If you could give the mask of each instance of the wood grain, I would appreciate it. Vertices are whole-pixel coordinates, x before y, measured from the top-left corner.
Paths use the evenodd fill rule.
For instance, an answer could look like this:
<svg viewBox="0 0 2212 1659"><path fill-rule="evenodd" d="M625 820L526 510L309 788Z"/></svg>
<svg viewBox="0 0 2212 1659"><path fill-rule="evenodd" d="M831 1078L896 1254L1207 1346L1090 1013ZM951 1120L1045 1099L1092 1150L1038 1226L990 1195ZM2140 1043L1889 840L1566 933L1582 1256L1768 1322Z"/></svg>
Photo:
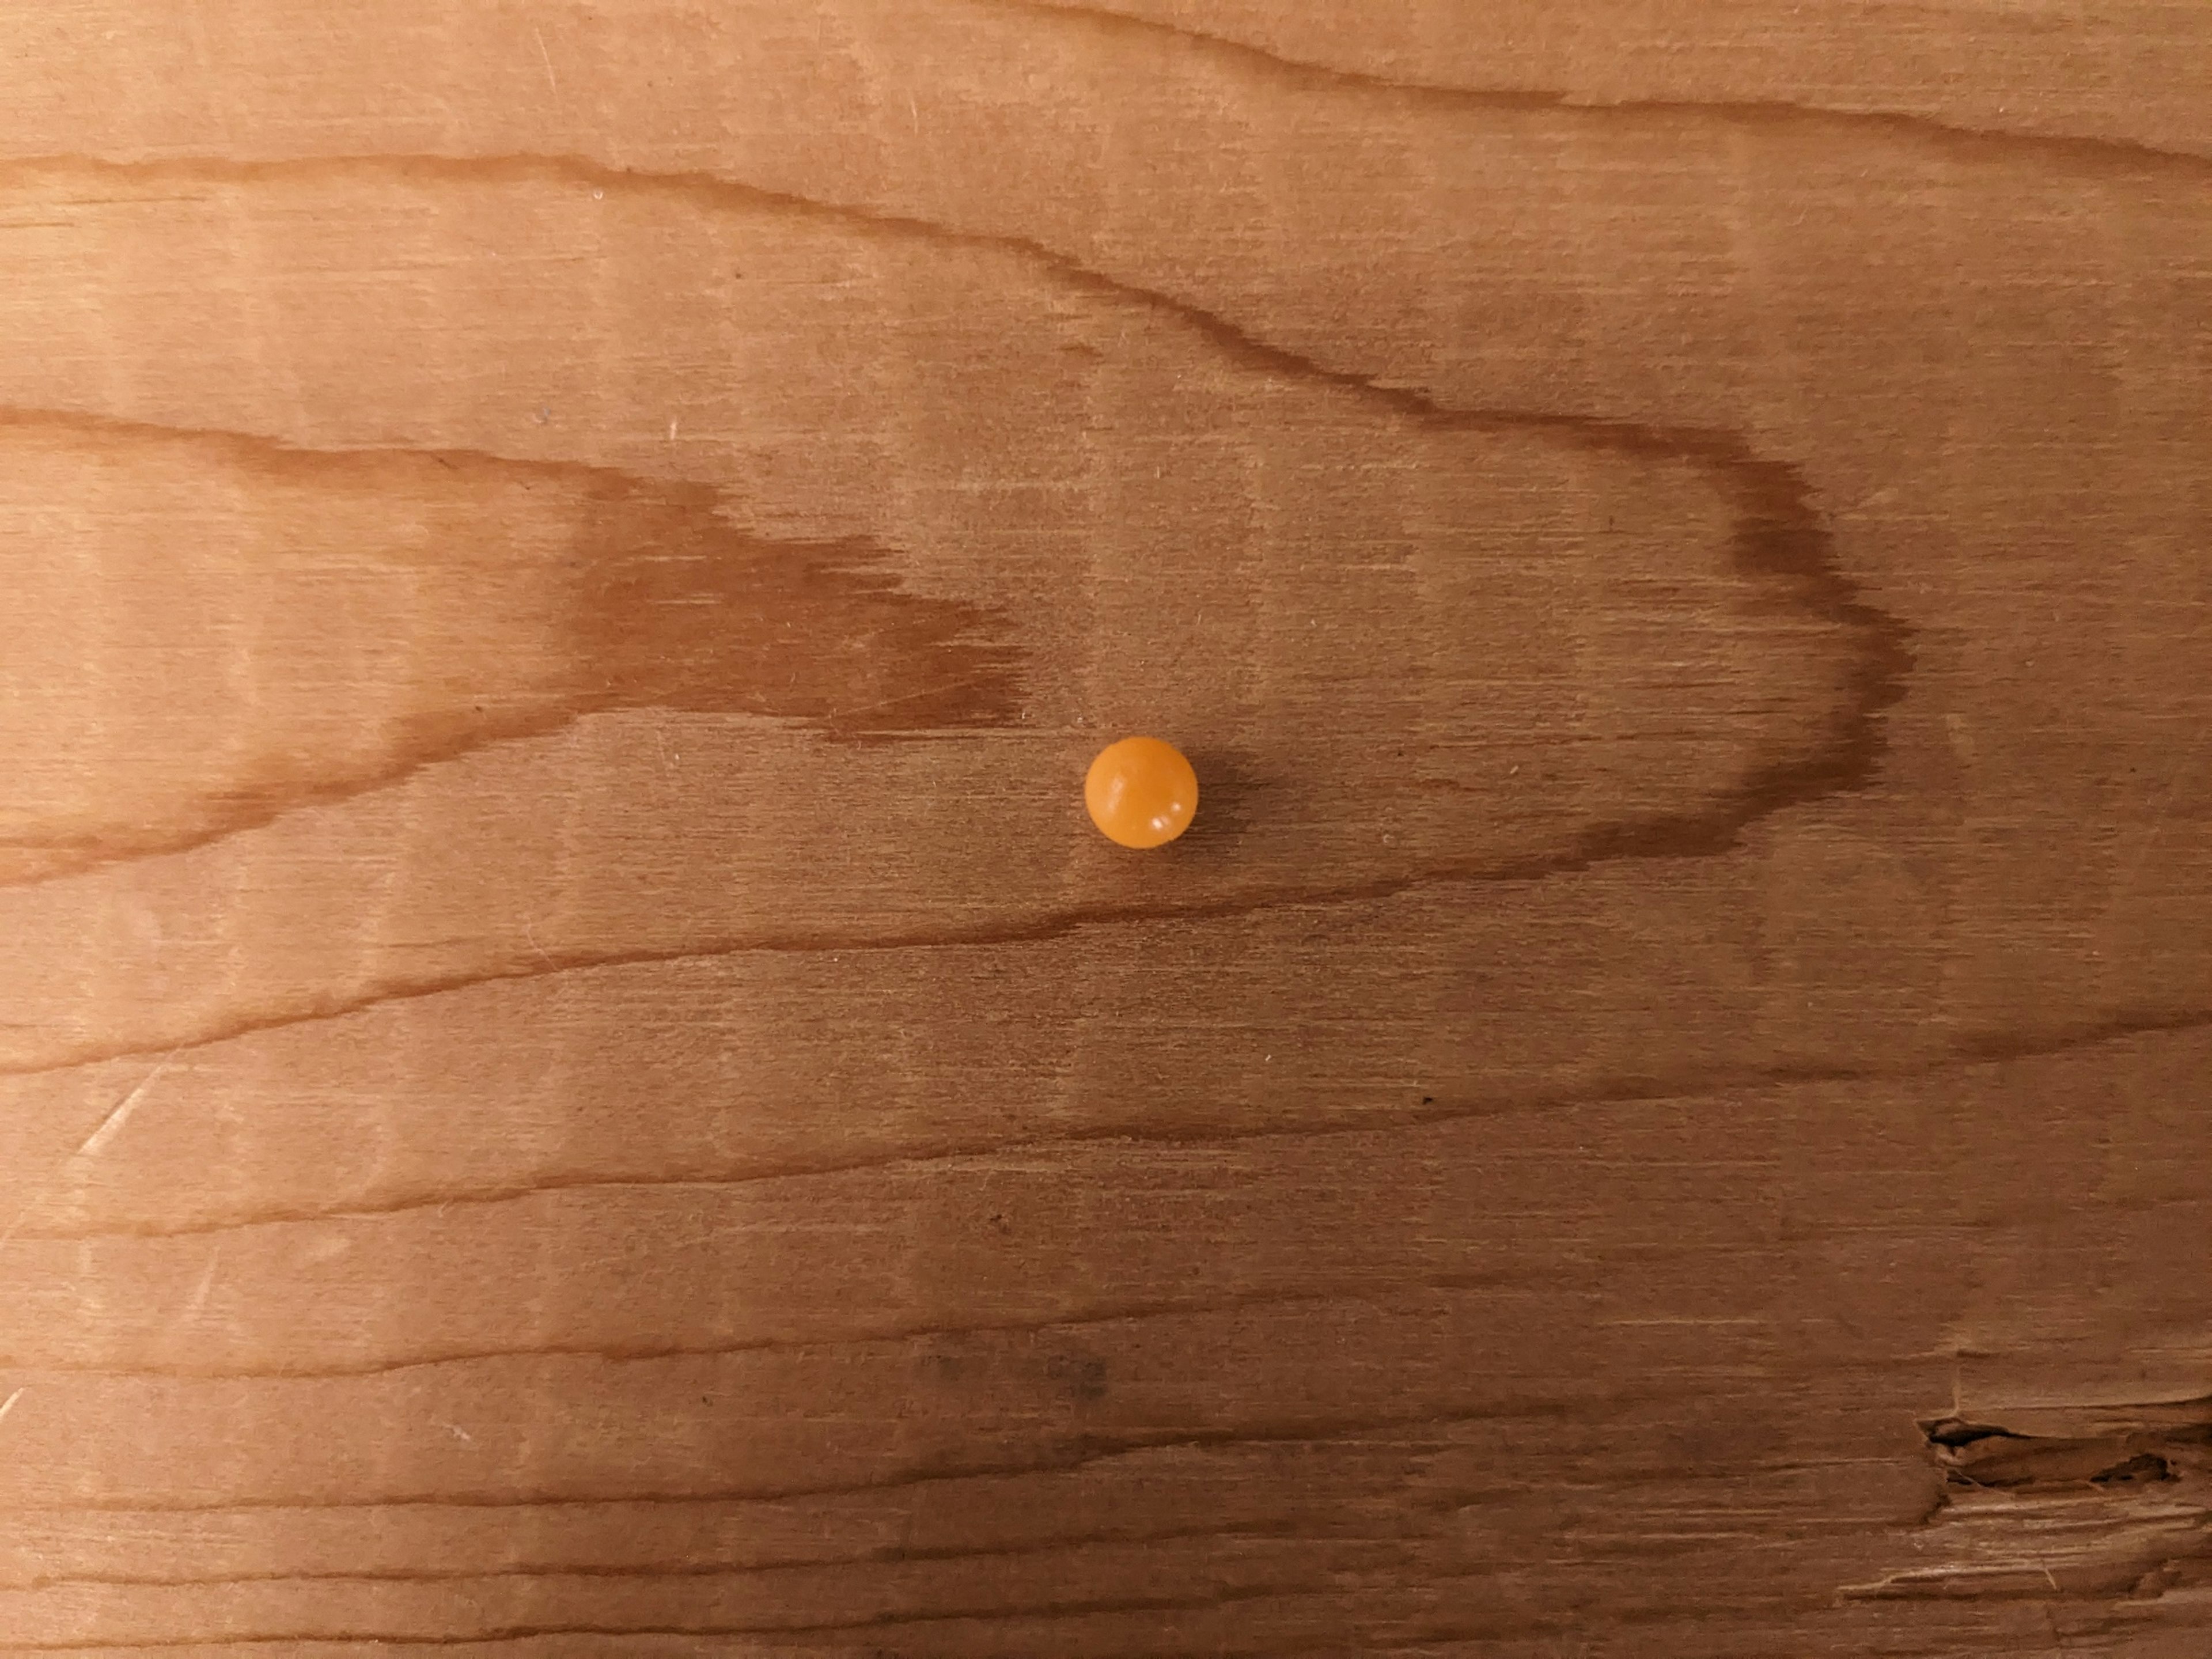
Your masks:
<svg viewBox="0 0 2212 1659"><path fill-rule="evenodd" d="M2089 1656L2196 1659L2212 1638L2212 15L2192 4L1520 3L803 0L319 9L286 0L0 8L0 1652L571 1656ZM1169 852L1121 855L1081 822L1082 766L1127 730L1170 736L1199 762L1205 810Z"/></svg>

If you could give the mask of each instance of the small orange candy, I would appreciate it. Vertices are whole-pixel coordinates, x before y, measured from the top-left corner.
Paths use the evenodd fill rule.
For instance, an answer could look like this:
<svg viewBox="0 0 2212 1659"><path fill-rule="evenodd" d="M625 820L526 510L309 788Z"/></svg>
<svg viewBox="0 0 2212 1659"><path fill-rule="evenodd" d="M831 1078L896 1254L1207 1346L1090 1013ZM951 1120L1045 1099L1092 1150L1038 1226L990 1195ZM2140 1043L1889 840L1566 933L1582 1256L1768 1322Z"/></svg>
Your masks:
<svg viewBox="0 0 2212 1659"><path fill-rule="evenodd" d="M1198 805L1198 781L1190 763L1172 745L1152 737L1126 737L1105 748L1092 763L1085 780L1085 805L1095 824L1108 838L1122 846L1135 848L1152 848L1178 837L1190 823Z"/></svg>

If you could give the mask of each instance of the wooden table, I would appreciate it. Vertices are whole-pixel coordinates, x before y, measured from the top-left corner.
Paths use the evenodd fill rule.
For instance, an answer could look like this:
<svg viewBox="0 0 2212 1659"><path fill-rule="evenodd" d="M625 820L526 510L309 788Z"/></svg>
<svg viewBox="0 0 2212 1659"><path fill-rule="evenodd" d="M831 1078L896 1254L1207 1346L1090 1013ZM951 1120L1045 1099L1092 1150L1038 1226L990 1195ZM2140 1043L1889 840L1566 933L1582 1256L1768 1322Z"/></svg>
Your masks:
<svg viewBox="0 0 2212 1659"><path fill-rule="evenodd" d="M731 0L6 3L0 24L0 1618L6 1653L615 1656L2102 1656L2212 1653L2212 15L2197 0L1954 0L1805 8L1783 0ZM1197 826L1163 853L1120 853L1080 816L1089 756L1133 730L1182 744L1204 780Z"/></svg>

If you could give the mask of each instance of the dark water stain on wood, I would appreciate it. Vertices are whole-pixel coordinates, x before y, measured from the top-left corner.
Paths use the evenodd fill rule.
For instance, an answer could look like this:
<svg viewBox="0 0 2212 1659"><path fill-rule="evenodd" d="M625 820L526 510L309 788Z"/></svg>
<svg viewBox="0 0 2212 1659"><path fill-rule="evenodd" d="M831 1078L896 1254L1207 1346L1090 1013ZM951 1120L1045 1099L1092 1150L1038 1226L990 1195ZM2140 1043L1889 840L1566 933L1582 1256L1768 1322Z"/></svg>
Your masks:
<svg viewBox="0 0 2212 1659"><path fill-rule="evenodd" d="M853 739L923 729L977 728L1011 725L1019 708L1018 653L993 633L998 621L974 605L912 592L890 571L886 550L863 541L771 541L739 532L722 520L714 490L617 479L592 490L578 529L581 570L569 611L578 702L757 714L803 720L836 738Z"/></svg>
<svg viewBox="0 0 2212 1659"><path fill-rule="evenodd" d="M0 836L0 882L20 883L202 845L305 805L349 799L492 742L548 734L594 712L655 708L796 720L840 741L1012 723L1021 708L1020 656L999 617L970 601L913 592L894 574L894 550L860 540L781 540L738 527L717 489L578 465L514 461L471 452L301 450L238 434L166 428L75 416L18 414L0 420L0 501L75 491L50 515L9 514L27 541L9 556L18 571L43 567L45 605L20 608L0 629L38 629L82 606L106 634L101 659L141 680L118 718L82 719L105 688L87 683L41 726L35 708L13 716L0 740L16 753L10 827ZM226 684L225 640L209 630L252 620L251 685ZM132 593L105 585L103 550L130 549ZM132 547L158 524L167 550L152 559ZM42 797L21 781L34 760L47 769ZM356 656L377 665L349 684L343 665Z"/></svg>

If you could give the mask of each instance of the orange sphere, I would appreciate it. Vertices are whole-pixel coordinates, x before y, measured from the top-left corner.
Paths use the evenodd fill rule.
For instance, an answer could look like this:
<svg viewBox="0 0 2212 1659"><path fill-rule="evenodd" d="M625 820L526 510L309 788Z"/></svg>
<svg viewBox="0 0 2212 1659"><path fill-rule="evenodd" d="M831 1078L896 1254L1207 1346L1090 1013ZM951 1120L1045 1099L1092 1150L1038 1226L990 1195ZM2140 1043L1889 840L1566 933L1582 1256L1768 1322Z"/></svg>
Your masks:
<svg viewBox="0 0 2212 1659"><path fill-rule="evenodd" d="M1192 764L1173 746L1155 738L1129 737L1110 744L1093 761L1085 780L1085 805L1095 824L1107 837L1123 847L1151 849L1175 839L1187 829L1198 806L1198 783Z"/></svg>

